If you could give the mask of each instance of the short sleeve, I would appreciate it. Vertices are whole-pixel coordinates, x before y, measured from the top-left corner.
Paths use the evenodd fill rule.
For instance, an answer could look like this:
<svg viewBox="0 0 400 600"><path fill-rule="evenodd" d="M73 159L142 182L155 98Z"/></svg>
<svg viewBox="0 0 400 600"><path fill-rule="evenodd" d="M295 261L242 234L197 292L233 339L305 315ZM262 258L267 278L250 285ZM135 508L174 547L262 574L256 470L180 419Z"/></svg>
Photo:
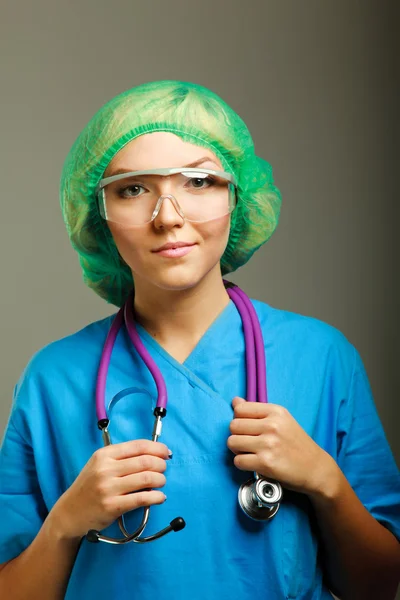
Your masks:
<svg viewBox="0 0 400 600"><path fill-rule="evenodd" d="M12 410L4 434L0 450L0 564L16 557L29 546L39 531L48 513L43 500L36 472L34 454L32 448L22 436L17 424L15 410Z"/></svg>
<svg viewBox="0 0 400 600"><path fill-rule="evenodd" d="M340 432L341 442L338 457L338 464L360 500L374 518L387 528L400 540L400 474L377 411L366 371L358 351L354 348L354 365L349 392L348 402L340 413Z"/></svg>

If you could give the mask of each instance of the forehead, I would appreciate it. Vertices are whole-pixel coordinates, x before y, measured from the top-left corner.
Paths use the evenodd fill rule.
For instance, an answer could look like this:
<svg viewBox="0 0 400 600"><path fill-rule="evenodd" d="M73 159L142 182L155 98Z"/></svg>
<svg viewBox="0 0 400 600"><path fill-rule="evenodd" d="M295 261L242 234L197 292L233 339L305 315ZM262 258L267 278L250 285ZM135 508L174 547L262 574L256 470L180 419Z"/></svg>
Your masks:
<svg viewBox="0 0 400 600"><path fill-rule="evenodd" d="M103 176L105 177L109 176L111 172L117 169L140 170L168 167L181 167L198 159L204 157L209 159L200 166L205 167L223 169L220 161L214 153L207 148L183 141L180 137L169 132L156 132L142 135L125 145L112 159L106 169Z"/></svg>

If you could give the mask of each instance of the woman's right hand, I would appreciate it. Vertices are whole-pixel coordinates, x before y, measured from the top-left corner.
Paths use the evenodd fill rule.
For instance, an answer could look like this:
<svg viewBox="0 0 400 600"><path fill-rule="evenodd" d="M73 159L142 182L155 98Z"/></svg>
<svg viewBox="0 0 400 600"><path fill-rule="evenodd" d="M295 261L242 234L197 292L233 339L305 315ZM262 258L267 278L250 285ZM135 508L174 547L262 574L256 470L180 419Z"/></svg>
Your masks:
<svg viewBox="0 0 400 600"><path fill-rule="evenodd" d="M81 538L91 529L102 531L123 514L140 507L162 504L166 498L163 492L150 489L164 487L166 480L164 474L169 453L167 446L163 443L142 439L104 446L95 451L74 482L58 500L51 512L57 516L64 537L73 538Z"/></svg>

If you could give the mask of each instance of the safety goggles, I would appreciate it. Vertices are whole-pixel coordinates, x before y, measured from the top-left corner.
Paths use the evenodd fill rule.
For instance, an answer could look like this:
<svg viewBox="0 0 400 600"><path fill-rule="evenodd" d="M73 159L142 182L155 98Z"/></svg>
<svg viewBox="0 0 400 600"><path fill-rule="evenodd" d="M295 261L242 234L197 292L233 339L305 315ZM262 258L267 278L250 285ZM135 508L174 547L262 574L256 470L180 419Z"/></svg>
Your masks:
<svg viewBox="0 0 400 600"><path fill-rule="evenodd" d="M162 168L158 169L134 171L103 178L99 183L96 190L100 215L108 221L120 224L128 228L139 227L151 222L156 218L161 208L163 201L167 199L171 202L181 218L191 222L207 222L230 214L236 206L236 189L237 185L235 177L227 172L201 168ZM167 193L160 194L160 177L167 178Z"/></svg>

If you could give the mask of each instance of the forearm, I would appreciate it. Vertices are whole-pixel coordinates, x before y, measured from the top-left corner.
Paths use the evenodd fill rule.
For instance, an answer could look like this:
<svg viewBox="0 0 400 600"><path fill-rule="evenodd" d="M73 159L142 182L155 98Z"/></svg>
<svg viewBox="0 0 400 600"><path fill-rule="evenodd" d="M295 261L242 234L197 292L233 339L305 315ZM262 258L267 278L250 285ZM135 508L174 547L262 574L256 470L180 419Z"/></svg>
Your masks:
<svg viewBox="0 0 400 600"><path fill-rule="evenodd" d="M368 511L360 501L335 461L330 456L326 463L324 482L316 492L308 494L314 507L322 539L324 564L328 580L332 590L342 600L394 600L399 581L400 567L400 546L394 535L377 521Z"/></svg>
<svg viewBox="0 0 400 600"><path fill-rule="evenodd" d="M33 542L17 557L7 564L0 572L0 597L9 600L60 600L64 598L70 576L76 557L80 542L77 538L72 539L68 538L63 534L59 515L51 511Z"/></svg>

